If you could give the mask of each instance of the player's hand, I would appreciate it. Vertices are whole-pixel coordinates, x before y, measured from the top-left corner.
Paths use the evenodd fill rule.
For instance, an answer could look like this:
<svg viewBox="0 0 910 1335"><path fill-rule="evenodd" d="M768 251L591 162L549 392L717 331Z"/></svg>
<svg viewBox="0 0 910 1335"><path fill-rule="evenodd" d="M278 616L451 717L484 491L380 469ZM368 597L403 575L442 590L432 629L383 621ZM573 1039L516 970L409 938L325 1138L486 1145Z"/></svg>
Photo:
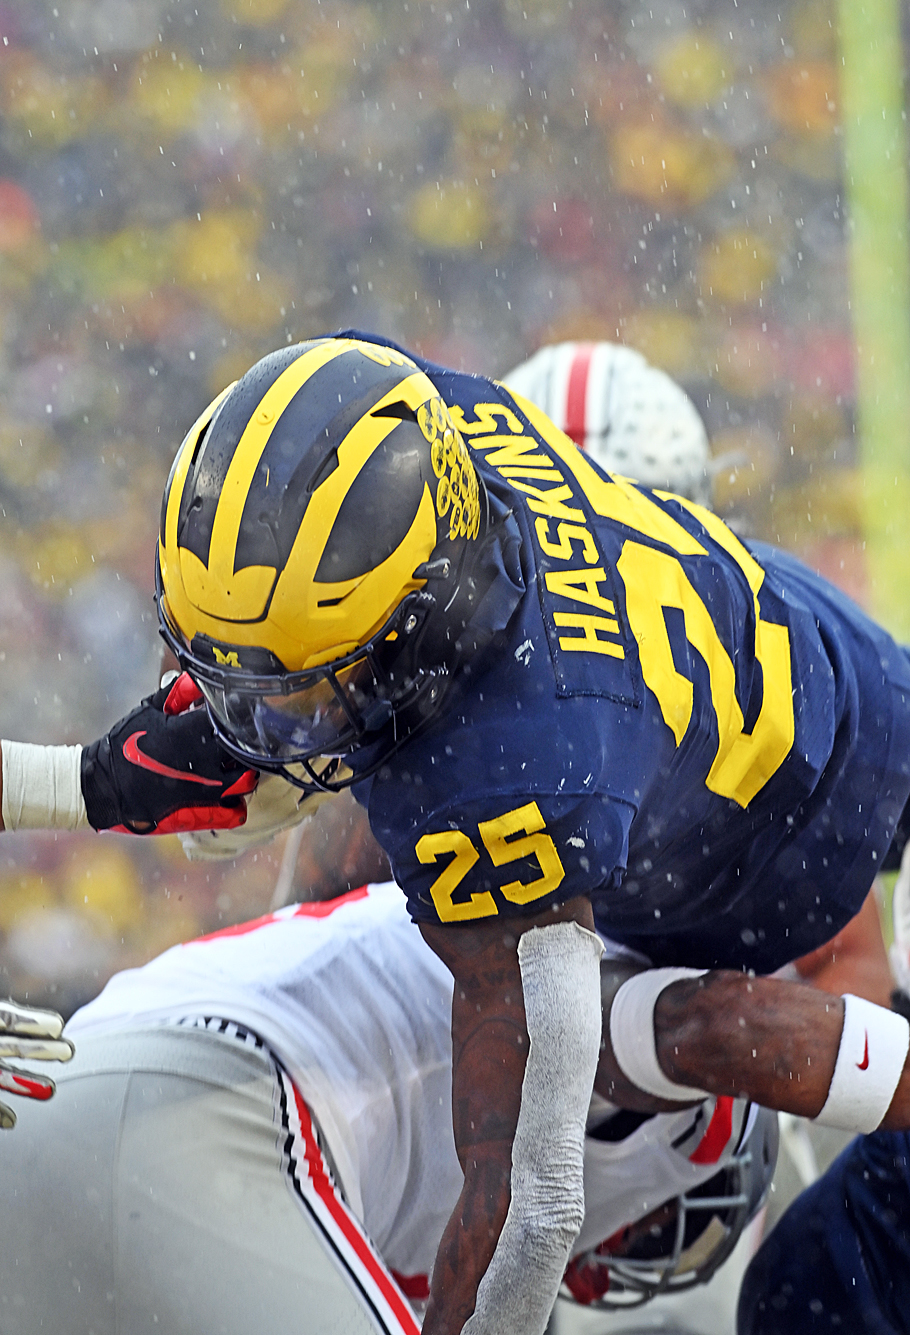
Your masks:
<svg viewBox="0 0 910 1335"><path fill-rule="evenodd" d="M180 834L180 841L189 860L219 860L236 858L248 850L268 843L279 834L310 818L326 802L334 799L337 795L329 792L305 793L278 774L262 773L254 791L247 800L247 820L241 829L196 831ZM341 773L350 773L342 767Z"/></svg>
<svg viewBox="0 0 910 1335"><path fill-rule="evenodd" d="M246 769L218 743L198 689L185 672L147 698L103 737L82 750L81 783L88 821L94 829L141 834L164 834L190 830L239 827L246 820L245 795L256 787L257 771Z"/></svg>
<svg viewBox="0 0 910 1335"><path fill-rule="evenodd" d="M69 1061L74 1052L73 1043L62 1037L63 1019L54 1011L24 1007L10 1000L0 1001L0 1091L42 1101L51 1098L55 1091L54 1082L48 1077L10 1067L3 1058L15 1058L30 1061ZM0 1102L0 1129L11 1129L16 1123L16 1113L4 1103Z"/></svg>

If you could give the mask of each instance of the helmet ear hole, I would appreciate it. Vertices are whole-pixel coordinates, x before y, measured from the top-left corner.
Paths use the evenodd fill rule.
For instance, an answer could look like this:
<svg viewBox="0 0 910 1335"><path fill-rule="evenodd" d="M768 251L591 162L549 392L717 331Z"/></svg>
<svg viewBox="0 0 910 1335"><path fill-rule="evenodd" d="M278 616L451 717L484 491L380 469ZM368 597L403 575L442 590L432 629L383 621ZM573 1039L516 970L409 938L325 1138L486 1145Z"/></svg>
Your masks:
<svg viewBox="0 0 910 1335"><path fill-rule="evenodd" d="M371 415L376 418L389 418L418 423L418 417L416 411L402 399L374 410Z"/></svg>

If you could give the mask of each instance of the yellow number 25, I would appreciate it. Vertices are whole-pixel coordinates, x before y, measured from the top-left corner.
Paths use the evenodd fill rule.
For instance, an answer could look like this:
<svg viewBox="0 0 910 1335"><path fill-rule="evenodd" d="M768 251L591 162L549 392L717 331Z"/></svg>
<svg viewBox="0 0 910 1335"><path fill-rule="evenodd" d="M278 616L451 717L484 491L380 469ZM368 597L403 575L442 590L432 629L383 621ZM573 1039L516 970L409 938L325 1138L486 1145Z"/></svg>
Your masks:
<svg viewBox="0 0 910 1335"><path fill-rule="evenodd" d="M502 867L526 857L535 857L542 873L528 884L515 879L502 885L501 892L512 903L523 905L541 898L556 889L564 878L565 872L553 840L545 831L545 822L536 802L532 802L478 825L478 833L495 867ZM436 863L440 857L451 854L451 859L429 889L441 922L467 921L496 915L498 910L494 896L488 891L476 892L463 901L455 901L454 893L480 856L473 842L465 833L457 829L422 835L415 848L416 857L424 865Z"/></svg>

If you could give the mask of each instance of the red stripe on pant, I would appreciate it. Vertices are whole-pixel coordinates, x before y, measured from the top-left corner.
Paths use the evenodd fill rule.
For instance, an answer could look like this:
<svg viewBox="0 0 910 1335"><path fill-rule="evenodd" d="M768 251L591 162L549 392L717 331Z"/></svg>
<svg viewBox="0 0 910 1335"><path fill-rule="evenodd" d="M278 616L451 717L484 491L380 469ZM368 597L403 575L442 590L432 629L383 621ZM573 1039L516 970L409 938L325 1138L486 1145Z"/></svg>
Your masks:
<svg viewBox="0 0 910 1335"><path fill-rule="evenodd" d="M317 1141L309 1109L296 1087L288 1080L292 1088L304 1146L304 1154L310 1184L332 1222L382 1298L404 1335L419 1335L420 1328L389 1273L363 1234L360 1227L339 1197L326 1169Z"/></svg>

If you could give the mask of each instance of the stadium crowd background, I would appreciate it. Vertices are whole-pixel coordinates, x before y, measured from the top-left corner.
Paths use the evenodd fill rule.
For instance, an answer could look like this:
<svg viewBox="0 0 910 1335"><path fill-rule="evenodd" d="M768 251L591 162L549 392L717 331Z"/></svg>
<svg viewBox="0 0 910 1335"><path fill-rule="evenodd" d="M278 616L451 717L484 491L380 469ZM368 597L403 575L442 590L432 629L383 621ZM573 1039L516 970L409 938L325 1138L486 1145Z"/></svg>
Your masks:
<svg viewBox="0 0 910 1335"><path fill-rule="evenodd" d="M703 414L718 457L717 508L747 531L790 546L861 599L864 591L835 11L828 0L616 0L304 0L1 0L0 30L0 736L39 741L90 741L156 685L160 656L153 601L153 554L162 485L182 434L212 395L272 347L348 325L381 331L443 362L500 375L547 340L600 337L629 344L681 381ZM177 840L16 834L0 841L0 988L68 1012L115 969L149 957L174 941L266 910L281 846L224 865L187 863Z"/></svg>

